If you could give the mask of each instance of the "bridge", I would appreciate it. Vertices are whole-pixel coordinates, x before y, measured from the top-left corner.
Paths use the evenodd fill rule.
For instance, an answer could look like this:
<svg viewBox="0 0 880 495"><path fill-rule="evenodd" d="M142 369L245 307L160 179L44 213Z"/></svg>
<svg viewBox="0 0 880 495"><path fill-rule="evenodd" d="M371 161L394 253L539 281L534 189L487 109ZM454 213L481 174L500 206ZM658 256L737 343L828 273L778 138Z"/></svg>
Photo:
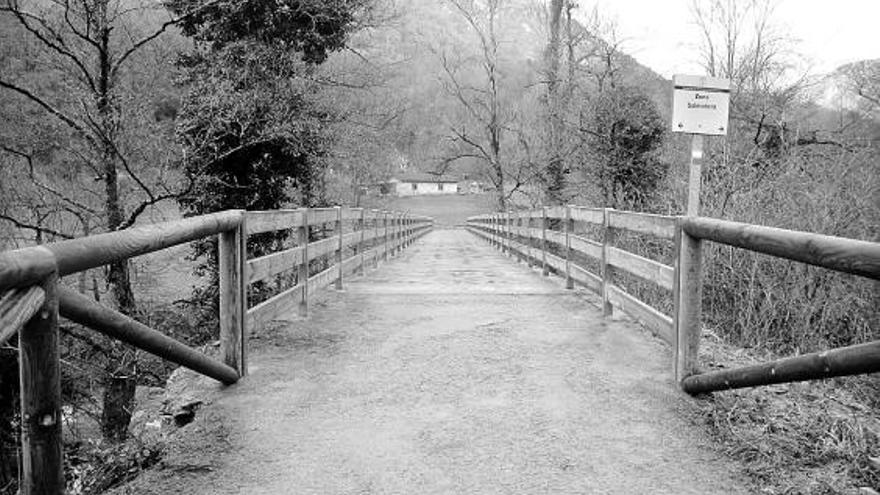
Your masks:
<svg viewBox="0 0 880 495"><path fill-rule="evenodd" d="M225 383L212 407L230 422L229 449L208 453L222 469L193 473L192 493L446 493L450 492L489 493L736 493L741 491L724 460L712 455L697 429L686 420L687 394L880 371L880 341L794 357L738 369L704 372L700 366L702 250L705 243L719 243L880 280L880 244L697 217L676 217L568 206L482 215L470 218L465 229L435 230L429 218L402 213L339 207L261 212L230 211L3 253L0 260L0 343L18 333L22 382L23 493L63 493L58 326L59 315ZM58 277L210 236L217 236L220 283L220 359L211 358L59 284ZM272 254L248 259L246 246L249 236L289 230L294 240ZM285 344L269 348L250 345L248 336L272 326ZM624 290L625 276L667 297L658 299L648 290ZM267 282L288 284L259 300L251 300ZM312 306L317 290L330 286L335 289L320 308ZM661 260L637 253L635 238L648 243ZM303 334L327 345L303 346ZM155 479L155 494L173 491Z"/></svg>

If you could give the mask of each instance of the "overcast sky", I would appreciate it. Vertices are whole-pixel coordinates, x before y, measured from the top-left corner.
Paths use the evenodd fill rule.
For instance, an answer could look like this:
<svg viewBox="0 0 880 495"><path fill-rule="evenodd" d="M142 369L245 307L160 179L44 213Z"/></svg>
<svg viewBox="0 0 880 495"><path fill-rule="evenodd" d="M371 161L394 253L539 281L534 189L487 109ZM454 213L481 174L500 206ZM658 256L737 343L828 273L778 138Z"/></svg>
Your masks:
<svg viewBox="0 0 880 495"><path fill-rule="evenodd" d="M813 73L826 73L845 63L863 59L880 58L880 0L778 0L774 18L797 42L795 49L802 55L810 59ZM625 39L623 50L668 79L675 73L698 74L702 72L697 62L698 56L695 46L699 39L699 33L693 23L689 8L692 0L598 0L600 11L606 16L616 17L620 36ZM591 2L581 1L582 8Z"/></svg>

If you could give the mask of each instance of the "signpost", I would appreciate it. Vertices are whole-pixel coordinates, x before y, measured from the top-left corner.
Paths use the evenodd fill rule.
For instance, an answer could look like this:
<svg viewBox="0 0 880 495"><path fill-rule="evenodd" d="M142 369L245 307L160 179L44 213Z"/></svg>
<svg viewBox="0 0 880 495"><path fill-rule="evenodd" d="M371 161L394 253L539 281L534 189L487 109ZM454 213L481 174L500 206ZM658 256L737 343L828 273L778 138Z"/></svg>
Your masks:
<svg viewBox="0 0 880 495"><path fill-rule="evenodd" d="M686 212L690 216L699 215L699 201L701 182L701 169L703 154L703 135L726 135L728 126L730 83L727 79L703 76L674 75L673 80L674 88L673 99L672 132L692 134L691 158L689 170L688 198Z"/></svg>
<svg viewBox="0 0 880 495"><path fill-rule="evenodd" d="M674 86L673 101L672 131L692 134L691 154L686 212L687 216L699 216L702 159L705 135L726 135L728 126L730 80L709 77L677 75L673 79ZM678 381L695 372L701 328L700 318L701 310L702 251L700 239L692 237L682 230L677 230L677 259L675 265L676 286L674 292L675 308L674 322L675 328L675 372Z"/></svg>

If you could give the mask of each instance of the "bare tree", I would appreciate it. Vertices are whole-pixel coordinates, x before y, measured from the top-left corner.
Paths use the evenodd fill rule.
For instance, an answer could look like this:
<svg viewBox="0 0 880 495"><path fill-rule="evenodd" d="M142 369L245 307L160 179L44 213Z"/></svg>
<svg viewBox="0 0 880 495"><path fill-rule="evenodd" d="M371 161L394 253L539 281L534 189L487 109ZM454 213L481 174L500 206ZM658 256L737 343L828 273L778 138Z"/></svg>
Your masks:
<svg viewBox="0 0 880 495"><path fill-rule="evenodd" d="M451 6L459 12L479 42L479 64L481 75L479 85L469 84L462 75L464 64L452 60L448 54L441 52L440 57L445 76L444 87L456 100L468 118L464 121L473 122L477 129L472 131L466 124L450 126L451 138L460 151L445 162L468 158L479 160L485 164L490 179L495 189L498 208L506 209L508 195L505 190L506 173L502 158L502 145L509 120L502 110L501 82L499 72L499 40L497 30L503 0L488 0L482 3L471 0L447 0Z"/></svg>
<svg viewBox="0 0 880 495"><path fill-rule="evenodd" d="M560 43L563 8L568 6L569 2L562 0L550 0L548 8L548 41L544 55L544 76L547 89L547 125L549 140L549 157L546 172L546 195L549 203L555 205L564 204L563 192L565 188L565 165L562 153L563 132L564 134L560 90L561 81L560 72ZM573 58L571 45L569 45L569 61ZM571 33L570 24L566 32Z"/></svg>
<svg viewBox="0 0 880 495"><path fill-rule="evenodd" d="M880 59L862 61L851 64L842 69L843 75L845 79L844 83L845 89L849 90L860 98L862 110L866 113L871 114L880 110Z"/></svg>
<svg viewBox="0 0 880 495"><path fill-rule="evenodd" d="M145 49L173 26L192 13L175 18L157 7L119 0L53 0L46 2L22 0L2 0L0 15L12 18L20 31L26 34L37 51L39 62L50 68L49 77L61 79L54 85L39 84L27 78L28 72L3 71L0 75L0 90L28 104L32 112L58 126L69 140L63 150L78 167L81 174L55 173L49 168L60 165L49 160L35 160L34 153L16 143L2 143L2 151L27 166L27 178L42 195L55 201L55 214L79 219L83 228L77 233L66 227L53 228L48 221L33 222L20 212L0 217L18 227L35 232L38 243L47 235L61 237L96 230L112 231L130 227L151 205L179 196L187 186L171 185L164 174L137 164L151 158L140 156L125 129L132 110L123 95L124 76ZM109 344L117 357L105 385L102 427L105 437L118 440L125 439L137 374L134 349L117 343ZM137 309L127 261L109 265L106 277L114 302L122 313L134 315ZM149 32L138 32L131 19L152 10L166 18ZM119 182L122 174L131 188L126 188ZM89 175L93 181L82 180Z"/></svg>

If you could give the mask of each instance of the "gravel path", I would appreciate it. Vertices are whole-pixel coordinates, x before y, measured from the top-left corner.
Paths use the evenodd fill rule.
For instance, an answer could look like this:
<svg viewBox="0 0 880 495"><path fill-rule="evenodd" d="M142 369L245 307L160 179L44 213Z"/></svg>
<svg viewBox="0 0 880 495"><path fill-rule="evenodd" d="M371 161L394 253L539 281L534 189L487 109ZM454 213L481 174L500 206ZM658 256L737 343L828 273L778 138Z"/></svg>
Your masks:
<svg viewBox="0 0 880 495"><path fill-rule="evenodd" d="M699 426L692 424L689 400L676 392L670 378L670 351L638 327L623 321L602 320L600 310L583 295L563 290L559 279L548 279L490 248L485 242L462 230L441 230L429 234L400 256L364 278L352 278L344 292L330 294L307 321L293 321L251 356L251 376L223 392L207 410L224 433L197 447L203 463L199 469L178 469L176 476L153 477L148 490L155 493L328 494L428 494L451 493L520 494L544 493L675 494L745 493L728 462L713 452Z"/></svg>

